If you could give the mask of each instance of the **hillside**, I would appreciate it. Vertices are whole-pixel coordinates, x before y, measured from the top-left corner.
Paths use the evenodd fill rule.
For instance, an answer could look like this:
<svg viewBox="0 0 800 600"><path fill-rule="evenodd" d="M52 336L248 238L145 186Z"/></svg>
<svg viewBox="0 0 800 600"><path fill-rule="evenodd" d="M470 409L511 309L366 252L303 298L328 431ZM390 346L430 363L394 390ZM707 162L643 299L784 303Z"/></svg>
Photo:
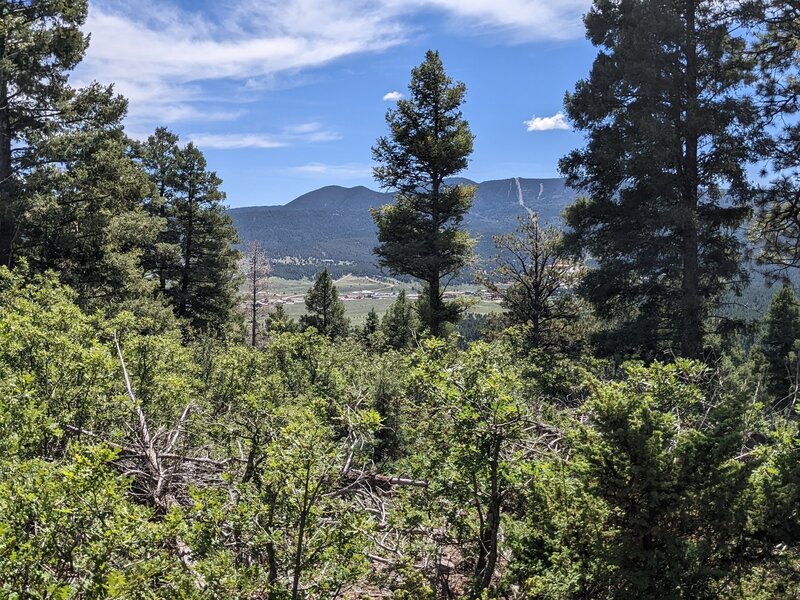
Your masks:
<svg viewBox="0 0 800 600"><path fill-rule="evenodd" d="M303 195L282 206L268 206L231 209L230 213L244 246L255 239L261 241L269 254L277 261L274 269L275 275L291 278L311 275L326 263L334 274L380 275L372 250L376 243L375 226L368 209L391 201L392 195L375 191L362 186L351 188L327 186ZM513 178L475 183L460 178L457 183L473 183L478 187L473 208L464 223L471 234L479 239L478 252L482 258L493 254L492 236L511 231L516 225L516 218L529 210L538 212L544 222L558 222L562 210L575 199L576 193L565 185L563 179L534 179Z"/></svg>

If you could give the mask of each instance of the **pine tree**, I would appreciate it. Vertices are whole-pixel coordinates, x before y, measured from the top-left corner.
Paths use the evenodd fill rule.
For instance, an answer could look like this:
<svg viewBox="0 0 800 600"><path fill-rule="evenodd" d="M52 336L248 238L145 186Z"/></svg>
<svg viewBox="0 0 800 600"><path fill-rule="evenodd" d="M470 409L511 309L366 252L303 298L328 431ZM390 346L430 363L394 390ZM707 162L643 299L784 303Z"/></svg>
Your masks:
<svg viewBox="0 0 800 600"><path fill-rule="evenodd" d="M773 399L777 402L786 397L793 383L797 383L798 377L797 371L798 362L797 357L791 358L791 354L797 350L797 344L800 340L800 302L792 289L789 285L784 285L773 297L768 314L765 319L766 330L761 342L761 349L766 361L766 378L767 388Z"/></svg>
<svg viewBox="0 0 800 600"><path fill-rule="evenodd" d="M215 173L207 170L206 160L199 149L190 143L180 152L177 177L179 193L174 202L175 223L179 236L182 252L179 278L175 287L166 293L173 297L178 316L188 319L193 327L201 331L219 331L231 321L238 296L239 279L237 265L239 254L232 246L239 241L237 234L223 204L225 194L218 189L222 182Z"/></svg>
<svg viewBox="0 0 800 600"><path fill-rule="evenodd" d="M269 332L275 333L292 332L297 331L297 324L286 312L283 304L277 304L267 317L266 328Z"/></svg>
<svg viewBox="0 0 800 600"><path fill-rule="evenodd" d="M800 22L796 3L779 0L764 0L752 3L758 8L755 18L759 35L754 50L759 60L759 97L765 119L773 126L769 128L771 135L765 154L767 165L763 174L774 178L759 197L759 214L751 234L761 249L758 259L771 279L785 278L789 271L800 267L800 128L796 117L800 112Z"/></svg>
<svg viewBox="0 0 800 600"><path fill-rule="evenodd" d="M97 308L112 305L118 309L121 304L152 298L154 285L146 279L142 263L145 249L154 242L163 222L142 209L143 199L152 195L152 187L147 177L129 155L129 144L119 123L124 113L124 102L109 98L108 111L116 111L116 120L103 127L94 124L52 137L37 148L40 157L50 156L54 162L69 157L64 166L36 170L28 174L26 188L35 192L25 201L26 211L16 220L21 227L16 249L17 256L24 256L35 271L40 272L51 269L59 272L62 281L75 289L83 306Z"/></svg>
<svg viewBox="0 0 800 600"><path fill-rule="evenodd" d="M414 342L414 338L418 325L413 305L407 298L405 290L401 290L397 298L389 308L383 318L381 324L381 328L386 346L396 350L402 350L411 348Z"/></svg>
<svg viewBox="0 0 800 600"><path fill-rule="evenodd" d="M582 291L602 315L609 315L611 329L605 337L607 351L638 349L648 355L673 351L689 358L701 355L707 320L722 292L747 278L740 266L740 241L734 233L748 214L749 191L746 170L761 136L755 104L741 89L753 80L753 66L746 53L746 39L734 35L735 23L723 4L709 0L632 0L616 2L597 0L585 19L589 40L601 48L589 78L580 82L566 100L567 113L576 127L586 133L589 145L564 157L560 166L570 185L588 194L567 210L568 242L572 249L589 254L598 264L582 283Z"/></svg>
<svg viewBox="0 0 800 600"><path fill-rule="evenodd" d="M145 204L145 209L152 215L157 217L163 221L163 225L154 243L146 249L143 261L146 270L157 277L159 290L163 295L166 291L168 282L176 280L181 259L181 250L177 228L175 226L175 201L177 194L177 176L180 151L178 136L163 127L159 127L145 142L136 144L134 148L135 154L144 171L148 174L157 191Z"/></svg>
<svg viewBox="0 0 800 600"><path fill-rule="evenodd" d="M386 119L390 130L389 137L380 137L373 149L373 156L380 166L374 169L374 177L383 187L396 191L396 201L371 212L377 224L379 245L374 250L381 266L386 267L394 274L407 274L426 282L430 291L427 327L432 336L441 335L441 324L457 320L459 307L444 303L442 279L458 272L470 261L474 242L460 225L472 204L475 188L462 185L449 185L446 179L466 169L473 144L473 136L460 111L466 89L463 83L457 83L447 76L438 52L428 51L424 62L413 70L409 90L410 98L398 101L396 109L387 111Z"/></svg>
<svg viewBox="0 0 800 600"><path fill-rule="evenodd" d="M345 316L345 310L344 303L338 298L338 291L326 268L317 275L313 285L309 290L306 296L305 302L308 313L302 317L301 322L306 327L313 327L321 334L331 338L343 337L347 335L349 323Z"/></svg>
<svg viewBox="0 0 800 600"><path fill-rule="evenodd" d="M368 313L363 327L360 332L361 341L369 348L373 347L372 346L375 334L378 332L380 325L380 320L374 307L372 307Z"/></svg>
<svg viewBox="0 0 800 600"><path fill-rule="evenodd" d="M748 483L760 461L756 457L741 461L742 444L750 435L744 397L721 386L708 398L703 391L708 390L707 371L697 364L680 359L673 366L654 363L647 368L629 363L619 381L593 384L591 395L583 406L586 422L575 423L570 437L574 440L569 461L540 466L542 477L533 483L532 498L538 495L543 511L533 513L542 520L534 525L541 533L519 546L536 558L528 563L533 572L551 571L539 581L553 587L552 593L532 594L541 597L625 599L707 599L725 597L721 590L730 585L730 573L739 572L752 558L752 547L758 544L747 532L753 515ZM549 547L548 557L536 556L537 549ZM781 597L744 594L738 597Z"/></svg>
<svg viewBox="0 0 800 600"><path fill-rule="evenodd" d="M137 149L137 156L158 191L156 197L148 206L150 213L166 221L166 227L147 253L146 264L159 282L159 289L172 305L177 316L184 319L194 330L218 334L233 320L238 299L239 273L238 262L240 255L233 247L239 239L224 205L225 194L219 189L222 182L213 171L209 171L203 153L191 143L182 148L178 144L178 137L160 127L156 133Z"/></svg>
<svg viewBox="0 0 800 600"><path fill-rule="evenodd" d="M364 336L368 336L374 334L378 329L380 322L376 311L374 307L372 307L367 315L366 321L364 327L362 331Z"/></svg>
<svg viewBox="0 0 800 600"><path fill-rule="evenodd" d="M45 161L38 154L36 146L43 134L50 135L66 126L105 116L95 111L82 114L72 108L77 94L67 83L68 74L82 59L88 44L88 36L80 30L86 20L88 0L46 0L34 1L12 0L0 4L0 148L0 265L11 265L16 244L23 231L19 218L25 211L24 201L29 198L25 188L26 175Z"/></svg>
<svg viewBox="0 0 800 600"><path fill-rule="evenodd" d="M138 301L150 295L152 287L143 275L143 252L161 226L140 208L152 188L129 156L129 143L121 127L128 103L110 87L94 83L78 90L68 86L68 73L82 60L89 38L81 30L87 15L87 1L70 2L44 0L33 2L4 2L0 8L0 215L0 264L13 264L15 257L24 256L34 270L58 269L62 280L78 290L81 305L93 308Z"/></svg>

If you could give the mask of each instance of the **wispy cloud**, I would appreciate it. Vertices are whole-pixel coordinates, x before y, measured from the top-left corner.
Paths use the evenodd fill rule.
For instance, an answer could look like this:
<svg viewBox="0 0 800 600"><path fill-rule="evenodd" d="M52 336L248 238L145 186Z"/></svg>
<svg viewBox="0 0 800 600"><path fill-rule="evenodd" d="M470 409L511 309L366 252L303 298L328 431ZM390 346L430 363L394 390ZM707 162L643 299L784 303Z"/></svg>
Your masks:
<svg viewBox="0 0 800 600"><path fill-rule="evenodd" d="M378 11L353 1L331 3L324 0L296 0L261 2L237 1L235 9L215 14L183 11L167 2L156 4L150 0L129 4L111 0L92 1L86 28L93 35L85 61L78 70L77 78L83 80L95 79L115 82L117 90L130 99L131 118L146 120L157 115L160 122L185 120L193 103L208 103L207 82L223 80L239 83L251 92L278 75L321 66L348 55L382 50L405 41L404 28Z"/></svg>
<svg viewBox="0 0 800 600"><path fill-rule="evenodd" d="M387 93L382 97L382 101L397 101L403 98L405 96L401 92L395 91L391 91Z"/></svg>
<svg viewBox="0 0 800 600"><path fill-rule="evenodd" d="M554 115L549 117L537 117L535 116L530 119L523 122L529 132L537 132L555 130L568 130L572 129L563 112L559 112Z"/></svg>
<svg viewBox="0 0 800 600"><path fill-rule="evenodd" d="M569 39L581 36L584 30L581 17L591 6L592 0L382 0L387 4L400 10L415 8L428 8L438 9L456 18L458 22L456 31L463 33L482 33L495 31L503 33L506 40L512 42Z"/></svg>
<svg viewBox="0 0 800 600"><path fill-rule="evenodd" d="M243 94L258 94L273 88L277 78L295 77L300 73L355 54L379 52L404 43L413 33L413 16L421 10L438 10L458 24L458 32L502 31L508 41L560 39L578 36L583 32L579 16L589 7L591 0L353 0L231 0L213 5L201 12L181 9L175 1L138 0L134 4L118 0L92 0L86 30L93 34L87 56L76 74L79 83L94 79L115 83L118 91L130 99L130 118L136 125L204 120L212 121L227 120L233 111L225 110L231 99L209 98L208 83L223 81L237 85Z"/></svg>
<svg viewBox="0 0 800 600"><path fill-rule="evenodd" d="M292 168L291 171L297 174L331 180L357 180L371 177L372 173L371 165L353 163L345 164L328 164L315 162Z"/></svg>
<svg viewBox="0 0 800 600"><path fill-rule="evenodd" d="M285 147L290 144L288 142L266 134L201 134L192 134L188 137L194 144L201 148L226 150L247 148L264 149Z"/></svg>
<svg viewBox="0 0 800 600"><path fill-rule="evenodd" d="M326 130L318 123L305 123L285 128L282 132L272 134L268 133L196 133L188 136L191 141L201 148L227 150L248 148L255 149L267 149L280 148L294 145L332 141L340 139L340 135L335 132Z"/></svg>

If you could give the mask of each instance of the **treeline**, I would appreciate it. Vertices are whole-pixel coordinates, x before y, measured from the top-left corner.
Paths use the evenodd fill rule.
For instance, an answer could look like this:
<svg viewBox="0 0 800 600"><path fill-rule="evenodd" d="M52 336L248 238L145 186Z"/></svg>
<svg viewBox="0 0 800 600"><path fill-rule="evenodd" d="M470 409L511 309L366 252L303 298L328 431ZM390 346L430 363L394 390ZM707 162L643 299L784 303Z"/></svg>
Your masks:
<svg viewBox="0 0 800 600"><path fill-rule="evenodd" d="M266 302L270 260L257 245L239 257L218 180L197 148L160 128L145 143L128 140L121 124L126 102L101 85L74 91L65 78L86 50L85 3L44 1L2 3L0 82L0 254L6 266L0 267L0 593L7 598L374 598L415 599L458 598L790 598L800 596L800 419L800 302L789 285L780 288L762 322L740 323L725 306L745 284L744 260L751 250L776 281L796 265L797 109L798 10L785 2L596 1L585 19L590 40L601 49L590 76L567 96L567 112L588 143L562 160L562 170L586 196L567 210L565 234L526 217L513 232L496 238L497 258L479 280L501 298L506 312L490 318L464 317L466 303L446 301L447 282L471 264L474 244L462 226L475 190L446 183L466 167L474 140L461 109L467 88L448 77L436 51L412 71L409 94L387 113L388 133L373 147L378 182L395 193L395 201L375 211L378 264L425 286L416 303L401 295L382 319L373 311L362 328L351 328L329 272L322 270L306 297L307 314L297 323ZM768 165L761 185L746 176L754 160ZM754 215L749 239L740 229Z"/></svg>
<svg viewBox="0 0 800 600"><path fill-rule="evenodd" d="M222 204L221 180L207 168L203 155L192 143L180 147L177 137L160 127L144 144L127 138L122 123L127 107L126 100L113 92L113 88L95 83L79 90L68 85L68 73L83 58L89 39L81 30L86 18L87 2L36 1L4 1L1 6L3 60L0 74L0 264L12 267L24 261L34 272L56 271L78 294L78 304L87 309L128 308L139 314L170 308L186 327L201 331L221 331L230 325L238 294L237 253L230 247L237 237Z"/></svg>

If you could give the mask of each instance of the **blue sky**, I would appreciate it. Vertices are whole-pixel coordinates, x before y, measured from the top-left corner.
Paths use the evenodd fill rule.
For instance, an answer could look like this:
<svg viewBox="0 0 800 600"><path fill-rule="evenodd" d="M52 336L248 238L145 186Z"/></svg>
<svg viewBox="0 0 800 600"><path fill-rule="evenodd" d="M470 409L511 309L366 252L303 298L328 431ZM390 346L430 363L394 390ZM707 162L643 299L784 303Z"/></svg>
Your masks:
<svg viewBox="0 0 800 600"><path fill-rule="evenodd" d="M564 93L588 73L596 50L584 39L581 18L590 0L219 0L215 2L196 0L91 0L87 30L93 35L87 57L72 78L77 85L93 80L113 83L130 101L127 130L140 139L162 124L187 141L195 141L220 176L231 207L283 203L326 184L376 186L371 177L371 145L386 132L385 111L393 105L391 92L405 93L412 67L421 62L427 49L439 49L449 76L465 82L469 91L463 111L477 138L467 177L478 180L514 177L557 177L557 159L583 141L560 116Z"/></svg>

